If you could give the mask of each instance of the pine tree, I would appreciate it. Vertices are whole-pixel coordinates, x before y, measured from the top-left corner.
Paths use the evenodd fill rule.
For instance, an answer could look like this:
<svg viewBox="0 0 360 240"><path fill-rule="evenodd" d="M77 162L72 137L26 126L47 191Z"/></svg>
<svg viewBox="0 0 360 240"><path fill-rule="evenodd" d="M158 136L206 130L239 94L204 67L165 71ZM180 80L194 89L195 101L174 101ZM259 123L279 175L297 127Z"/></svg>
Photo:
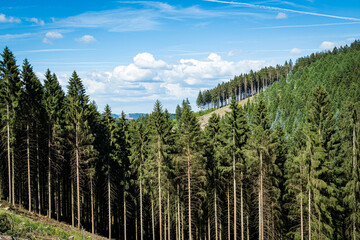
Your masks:
<svg viewBox="0 0 360 240"><path fill-rule="evenodd" d="M31 213L32 209L32 201L31 172L31 162L35 159L31 154L32 151L33 145L30 141L30 139L36 139L38 135L37 131L39 123L41 120L41 113L43 109L42 103L43 93L43 88L40 82L33 71L32 67L25 58L23 65L21 74L21 78L23 82L24 88L19 100L20 104L21 112L22 112L21 116L23 116L26 129L26 148L27 162L28 202L28 208Z"/></svg>
<svg viewBox="0 0 360 240"><path fill-rule="evenodd" d="M188 203L188 239L193 240L192 221L192 183L197 182L193 180L199 179L199 175L203 175L202 169L201 165L200 148L202 144L202 133L200 129L200 126L193 112L192 112L188 101L183 102L183 110L181 119L180 136L179 143L182 148L182 152L184 156L187 163L187 187L188 195L187 193Z"/></svg>
<svg viewBox="0 0 360 240"><path fill-rule="evenodd" d="M235 95L233 93L230 106L231 112L227 113L226 117L226 121L227 135L229 139L230 144L228 144L228 152L232 152L232 156L229 156L232 158L233 182L233 188L234 212L233 216L234 222L234 239L237 239L237 184L238 178L240 181L240 218L241 240L244 240L244 188L243 184L246 167L244 152L248 137L249 133L249 128L245 114L243 109L237 103Z"/></svg>
<svg viewBox="0 0 360 240"><path fill-rule="evenodd" d="M204 104L204 101L203 96L201 91L200 90L197 98L196 103L198 107L198 108L202 109Z"/></svg>
<svg viewBox="0 0 360 240"><path fill-rule="evenodd" d="M69 138L69 142L71 146L72 156L72 164L76 182L77 216L77 227L81 228L81 218L80 214L81 210L80 199L80 183L84 171L83 166L89 158L89 154L92 150L93 135L91 134L88 122L88 97L85 92L82 82L75 71L74 71L71 78L69 80L68 93L66 97L67 109L66 121L67 125L67 131ZM75 195L73 192L72 197Z"/></svg>
<svg viewBox="0 0 360 240"><path fill-rule="evenodd" d="M52 205L51 201L52 197L52 175L53 169L58 168L59 162L61 159L63 147L62 133L64 124L65 99L65 95L59 83L55 74L51 74L50 70L48 69L45 75L46 79L44 81L44 99L48 122L48 185L48 217L51 218L52 214Z"/></svg>
<svg viewBox="0 0 360 240"><path fill-rule="evenodd" d="M20 91L21 84L20 80L18 67L17 67L15 58L13 54L7 46L1 55L2 57L2 61L0 61L0 68L1 90L1 97L3 101L2 103L3 119L2 119L6 124L7 153L8 165L8 197L10 204L15 204L15 186L14 167L15 169L14 160L14 156L11 155L14 154L14 148L13 144L15 140L13 132L14 132L15 121L16 111L18 107L18 98Z"/></svg>
<svg viewBox="0 0 360 240"><path fill-rule="evenodd" d="M360 175L359 146L360 138L359 140L360 126L360 104L347 102L343 108L341 115L340 125L341 139L341 158L345 160L343 164L345 169L346 183L344 190L345 195L344 200L349 213L346 219L348 223L347 234L347 238L355 240L360 238L360 230L359 232L360 224Z"/></svg>
<svg viewBox="0 0 360 240"><path fill-rule="evenodd" d="M308 234L310 240L311 237L320 238L332 238L333 232L334 232L331 215L331 210L336 204L336 199L334 198L336 189L328 175L332 171L331 166L326 149L327 149L328 133L331 119L330 104L328 100L326 91L323 88L319 87L313 90L311 101L309 101L307 120L307 144L306 148L307 152L306 161L306 172L308 175L307 187L308 195Z"/></svg>
<svg viewBox="0 0 360 240"><path fill-rule="evenodd" d="M163 183L162 177L163 173L162 172L163 166L165 162L164 161L167 157L167 151L169 138L171 134L171 128L172 128L169 116L163 109L161 103L157 100L154 106L153 111L150 117L150 125L153 137L153 144L155 151L157 166L158 190L159 216L159 230L160 240L162 240L163 235L162 222L162 181Z"/></svg>

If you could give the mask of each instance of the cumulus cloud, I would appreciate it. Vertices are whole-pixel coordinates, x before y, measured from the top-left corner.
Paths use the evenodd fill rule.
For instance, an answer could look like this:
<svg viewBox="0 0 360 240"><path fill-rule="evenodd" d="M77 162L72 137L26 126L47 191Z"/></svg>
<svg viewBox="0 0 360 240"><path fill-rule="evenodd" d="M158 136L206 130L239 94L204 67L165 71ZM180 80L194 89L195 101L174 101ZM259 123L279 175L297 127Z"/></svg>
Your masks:
<svg viewBox="0 0 360 240"><path fill-rule="evenodd" d="M22 21L19 18L13 17L12 16L8 17L4 14L1 13L0 16L0 23L19 23Z"/></svg>
<svg viewBox="0 0 360 240"><path fill-rule="evenodd" d="M290 50L290 53L293 55L300 55L302 52L302 50L298 48L294 48Z"/></svg>
<svg viewBox="0 0 360 240"><path fill-rule="evenodd" d="M79 38L76 38L75 40L82 43L89 43L96 42L96 40L93 36L89 35L85 35Z"/></svg>
<svg viewBox="0 0 360 240"><path fill-rule="evenodd" d="M287 14L282 12L279 12L276 16L275 18L278 19L284 19L288 18Z"/></svg>
<svg viewBox="0 0 360 240"><path fill-rule="evenodd" d="M327 41L323 41L320 45L320 46L319 48L323 50L332 50L335 46L335 42Z"/></svg>
<svg viewBox="0 0 360 240"><path fill-rule="evenodd" d="M63 38L63 35L61 33L54 31L50 31L52 32L47 32L45 35L46 38L51 39L59 39Z"/></svg>
<svg viewBox="0 0 360 240"><path fill-rule="evenodd" d="M141 53L136 55L133 60L135 65L141 68L162 68L166 66L166 64L164 61L160 60L155 60L155 59L152 54L145 52L146 53Z"/></svg>
<svg viewBox="0 0 360 240"><path fill-rule="evenodd" d="M180 101L187 97L191 98L196 96L200 89L212 88L222 81L226 81L242 73L248 72L252 69L257 70L266 65L264 61L249 60L235 61L229 61L225 60L219 55L215 53L209 54L206 58L202 59L184 58L172 63L157 59L150 53L138 53L133 59L133 62L127 65L119 65L109 72L90 72L82 74L87 91L97 103L107 103L108 99L117 102L150 102L158 99L164 101Z"/></svg>

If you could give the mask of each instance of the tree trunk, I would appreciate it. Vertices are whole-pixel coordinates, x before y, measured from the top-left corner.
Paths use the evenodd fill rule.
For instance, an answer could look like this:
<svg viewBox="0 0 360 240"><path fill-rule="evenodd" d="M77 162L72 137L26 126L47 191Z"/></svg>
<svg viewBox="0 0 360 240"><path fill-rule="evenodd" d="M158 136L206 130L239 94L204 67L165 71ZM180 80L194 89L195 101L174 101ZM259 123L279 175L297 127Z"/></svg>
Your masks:
<svg viewBox="0 0 360 240"><path fill-rule="evenodd" d="M9 115L9 106L7 103L7 144L8 162L8 174L9 192L9 200L10 204L13 204L12 199L12 191L11 174L11 157L10 150L11 152L10 143L10 131L9 120L10 122Z"/></svg>
<svg viewBox="0 0 360 240"><path fill-rule="evenodd" d="M245 76L244 78L244 99L248 98L247 97L247 80Z"/></svg>
<svg viewBox="0 0 360 240"><path fill-rule="evenodd" d="M304 240L303 224L303 201L302 197L300 199L300 209L301 225L301 240ZM302 196L302 189L301 191L301 196Z"/></svg>
<svg viewBox="0 0 360 240"><path fill-rule="evenodd" d="M16 205L15 204L15 175L14 170L15 166L14 161L15 163L14 158L14 150L12 147L12 159L11 157L12 161L12 191L13 189L12 194L12 204Z"/></svg>
<svg viewBox="0 0 360 240"><path fill-rule="evenodd" d="M41 214L41 201L40 184L40 168L39 151L38 136L38 132L36 132L36 151L37 169L37 197L38 209L38 213Z"/></svg>
<svg viewBox="0 0 360 240"><path fill-rule="evenodd" d="M124 192L124 197L123 201L124 207L124 240L128 239L127 238L127 221L126 223L127 217L127 212L126 203L126 199L125 190Z"/></svg>
<svg viewBox="0 0 360 240"><path fill-rule="evenodd" d="M28 196L29 212L31 212L32 211L31 206L31 199L32 201L31 194L31 185L30 168L30 148L29 131L29 123L27 123L27 165L28 181Z"/></svg>
<svg viewBox="0 0 360 240"><path fill-rule="evenodd" d="M189 240L192 240L192 225L191 208L191 184L190 179L191 181L190 174L190 163L191 159L190 156L190 152L189 143L187 147L188 161L188 168L187 175L188 181L188 212L189 230Z"/></svg>
<svg viewBox="0 0 360 240"><path fill-rule="evenodd" d="M309 236L309 240L311 240L311 193L309 188L308 195L308 212L309 210L308 217L308 226Z"/></svg>
<svg viewBox="0 0 360 240"><path fill-rule="evenodd" d="M91 176L90 181L90 188L91 194L90 192L91 196L91 216L92 230L92 234L94 234L94 200L93 185L93 180Z"/></svg>
<svg viewBox="0 0 360 240"><path fill-rule="evenodd" d="M229 188L229 184L227 187L227 199L228 215L228 239L231 239L230 220L230 196L228 195L230 195L229 191L230 193Z"/></svg>
<svg viewBox="0 0 360 240"><path fill-rule="evenodd" d="M359 176L356 173L358 171L356 149L356 135L357 137L356 130L356 124L354 121L353 128L353 170L351 170L356 172L352 175ZM354 191L353 193L355 197L355 207L353 216L353 232L354 240L358 239L357 238L357 230L356 226L357 222L357 206L358 199L357 198L356 190L354 187L353 191Z"/></svg>
<svg viewBox="0 0 360 240"><path fill-rule="evenodd" d="M263 240L264 238L263 220L263 166L262 153L260 150L260 179L259 188L260 186L259 193L259 240Z"/></svg>
<svg viewBox="0 0 360 240"><path fill-rule="evenodd" d="M241 197L240 201L241 207L240 205L241 210L240 208L241 213L240 211L241 217L241 240L244 240L244 215L243 198L243 172L241 171L240 188L240 199Z"/></svg>
<svg viewBox="0 0 360 240"><path fill-rule="evenodd" d="M76 124L76 179L77 183L76 181L77 201L77 227L80 228L80 175L79 171L80 165L79 147L78 138L78 127Z"/></svg>
<svg viewBox="0 0 360 240"><path fill-rule="evenodd" d="M111 239L111 223L112 225L111 220L111 191L110 174L110 170L109 168L108 183L108 211L108 227L109 235L109 239Z"/></svg>
<svg viewBox="0 0 360 240"><path fill-rule="evenodd" d="M151 201L151 206L152 222L152 239L155 240L155 227L154 212L154 202L152 198Z"/></svg>
<svg viewBox="0 0 360 240"><path fill-rule="evenodd" d="M140 240L143 240L143 207L142 200L143 202L142 191L142 181L141 170L140 173Z"/></svg>
<svg viewBox="0 0 360 240"><path fill-rule="evenodd" d="M251 96L253 96L253 78L251 78L250 82L251 80Z"/></svg>
<svg viewBox="0 0 360 240"><path fill-rule="evenodd" d="M234 240L238 239L237 238L237 205L236 188L236 165L235 154L233 154L233 180L234 190L233 194L234 202L234 224L233 222L234 228ZM233 129L233 144L235 144L235 134ZM245 85L246 87L246 84Z"/></svg>
<svg viewBox="0 0 360 240"><path fill-rule="evenodd" d="M215 240L218 240L218 223L217 208L217 191L215 187L215 196L214 203L215 219ZM210 233L209 235L209 240L210 238Z"/></svg>
<svg viewBox="0 0 360 240"><path fill-rule="evenodd" d="M168 232L168 238L166 239L170 240L171 231L170 222L170 193L169 195L170 190L168 190L167 197L167 202L168 218L168 222L167 226Z"/></svg>
<svg viewBox="0 0 360 240"><path fill-rule="evenodd" d="M160 141L160 137L158 136L158 170L158 183L159 201L159 236L160 238L158 239L162 240L162 213L161 196L161 154L160 149L161 145Z"/></svg>
<svg viewBox="0 0 360 240"><path fill-rule="evenodd" d="M247 214L246 218L247 222L247 240L250 240L249 226L249 217Z"/></svg>
<svg viewBox="0 0 360 240"><path fill-rule="evenodd" d="M178 239L180 240L181 238L181 222L180 209L181 211L180 204L180 198L179 185L177 185L178 201L178 223L179 237Z"/></svg>
<svg viewBox="0 0 360 240"><path fill-rule="evenodd" d="M73 179L71 179L71 205L72 221L72 226L73 228L75 223L74 222L74 190L73 183Z"/></svg>
<svg viewBox="0 0 360 240"><path fill-rule="evenodd" d="M49 122L48 131L48 217L51 218L51 204L52 206L51 199L51 125Z"/></svg>

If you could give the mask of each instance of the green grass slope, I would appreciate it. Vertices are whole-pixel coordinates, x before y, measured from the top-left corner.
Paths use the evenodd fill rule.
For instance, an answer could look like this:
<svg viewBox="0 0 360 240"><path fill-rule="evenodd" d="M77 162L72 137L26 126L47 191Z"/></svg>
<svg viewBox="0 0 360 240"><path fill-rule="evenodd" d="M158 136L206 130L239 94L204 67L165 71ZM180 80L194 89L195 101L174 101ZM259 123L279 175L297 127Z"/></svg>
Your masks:
<svg viewBox="0 0 360 240"><path fill-rule="evenodd" d="M7 202L1 200L0 205L0 239L70 239L95 239L102 240L106 238L91 234L91 233L74 228L69 225L48 218L44 216L31 213L19 207L9 207Z"/></svg>

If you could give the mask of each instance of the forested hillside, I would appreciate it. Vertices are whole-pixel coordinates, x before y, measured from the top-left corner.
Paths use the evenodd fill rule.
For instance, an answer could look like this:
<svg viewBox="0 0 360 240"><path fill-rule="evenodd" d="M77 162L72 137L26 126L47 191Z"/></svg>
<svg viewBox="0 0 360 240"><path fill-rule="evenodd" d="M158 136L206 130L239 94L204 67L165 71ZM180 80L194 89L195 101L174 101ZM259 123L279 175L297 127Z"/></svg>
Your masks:
<svg viewBox="0 0 360 240"><path fill-rule="evenodd" d="M67 92L63 92L55 74L47 70L43 86L26 59L19 69L11 51L5 47L0 64L1 157L0 172L0 196L13 204L20 204L32 211L111 238L122 239L260 239L360 239L360 165L359 160L360 126L360 42L355 42L350 46L301 58L293 65L287 62L284 66L272 67L240 76L211 90L201 92L199 106L219 107L229 103L231 111L222 118L214 114L203 131L187 100L177 107L176 120L171 120L168 111L156 100L151 114L129 121L124 114L118 119L113 118L109 105L101 113L86 93L80 77L75 71L69 80ZM237 100L259 93L243 107Z"/></svg>

